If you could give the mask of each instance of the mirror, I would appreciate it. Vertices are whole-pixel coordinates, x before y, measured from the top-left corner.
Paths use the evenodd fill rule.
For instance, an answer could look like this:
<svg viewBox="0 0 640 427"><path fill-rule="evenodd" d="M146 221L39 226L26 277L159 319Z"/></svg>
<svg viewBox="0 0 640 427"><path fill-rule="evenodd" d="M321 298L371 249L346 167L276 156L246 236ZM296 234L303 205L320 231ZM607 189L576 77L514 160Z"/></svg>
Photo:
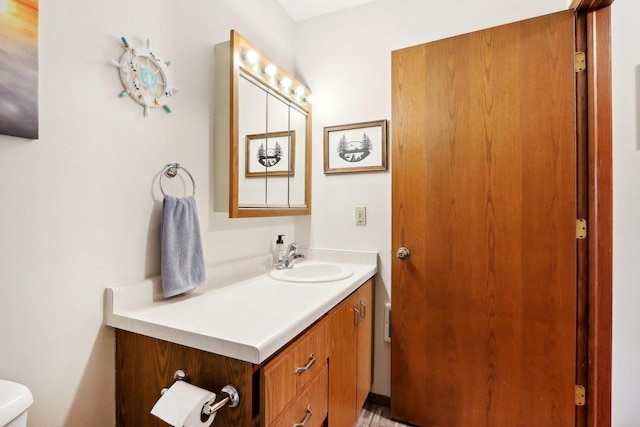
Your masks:
<svg viewBox="0 0 640 427"><path fill-rule="evenodd" d="M232 30L230 46L231 63L229 79L230 83L228 117L216 113L216 128L223 126L218 117L225 118L230 126L228 146L228 211L231 218L245 217L299 215L310 214L311 123L310 90L274 64L268 57L257 51L253 45L236 32ZM224 150L220 145L226 143L218 138L220 132L216 131L215 167L220 169ZM215 198L224 193L216 173ZM217 67L216 78L225 72Z"/></svg>

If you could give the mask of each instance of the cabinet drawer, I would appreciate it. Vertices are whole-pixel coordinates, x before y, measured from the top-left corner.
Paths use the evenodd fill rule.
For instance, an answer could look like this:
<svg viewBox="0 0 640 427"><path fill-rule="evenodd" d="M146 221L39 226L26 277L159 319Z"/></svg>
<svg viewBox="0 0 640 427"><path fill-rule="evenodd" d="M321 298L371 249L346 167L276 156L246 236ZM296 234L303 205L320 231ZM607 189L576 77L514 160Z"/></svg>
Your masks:
<svg viewBox="0 0 640 427"><path fill-rule="evenodd" d="M327 335L326 321L323 319L290 345L263 368L263 397L265 416L265 424L269 425L292 400L315 378L317 373L326 368L328 356Z"/></svg>
<svg viewBox="0 0 640 427"><path fill-rule="evenodd" d="M287 408L269 427L292 427L297 424L304 424L304 427L322 427L328 411L328 366L326 363L323 368L301 392L295 400Z"/></svg>

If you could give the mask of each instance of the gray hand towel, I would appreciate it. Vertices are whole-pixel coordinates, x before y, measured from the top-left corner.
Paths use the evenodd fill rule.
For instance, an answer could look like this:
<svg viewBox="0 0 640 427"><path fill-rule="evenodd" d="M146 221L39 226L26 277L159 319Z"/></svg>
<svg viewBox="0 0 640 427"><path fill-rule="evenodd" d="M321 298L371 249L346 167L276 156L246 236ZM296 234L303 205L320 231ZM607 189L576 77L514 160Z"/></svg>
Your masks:
<svg viewBox="0 0 640 427"><path fill-rule="evenodd" d="M190 291L206 283L206 277L200 229L196 205L194 197L180 198L168 195L164 198L161 228L161 270L163 293L166 298Z"/></svg>

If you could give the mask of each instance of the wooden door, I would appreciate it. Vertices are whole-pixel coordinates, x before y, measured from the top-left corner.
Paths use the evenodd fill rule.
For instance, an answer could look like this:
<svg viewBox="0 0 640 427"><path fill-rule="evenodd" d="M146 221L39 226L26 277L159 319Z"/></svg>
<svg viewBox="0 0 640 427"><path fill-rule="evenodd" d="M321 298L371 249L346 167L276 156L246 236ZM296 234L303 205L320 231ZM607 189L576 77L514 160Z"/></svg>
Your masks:
<svg viewBox="0 0 640 427"><path fill-rule="evenodd" d="M422 426L574 426L574 388L576 373L576 131L573 12L567 11L396 51L392 53L393 149L393 248L408 247L411 256L403 260L394 257L392 268L392 351L391 392L392 416Z"/></svg>

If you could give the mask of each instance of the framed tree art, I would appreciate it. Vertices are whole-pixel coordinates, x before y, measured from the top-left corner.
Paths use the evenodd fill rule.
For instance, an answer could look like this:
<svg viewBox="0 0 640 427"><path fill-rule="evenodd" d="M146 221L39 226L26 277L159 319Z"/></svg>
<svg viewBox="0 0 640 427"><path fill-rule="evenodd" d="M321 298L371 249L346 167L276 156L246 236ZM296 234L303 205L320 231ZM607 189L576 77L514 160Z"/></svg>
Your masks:
<svg viewBox="0 0 640 427"><path fill-rule="evenodd" d="M281 176L294 176L295 140L295 130L290 131L274 132L259 134L246 135L245 176L248 177Z"/></svg>
<svg viewBox="0 0 640 427"><path fill-rule="evenodd" d="M324 127L324 174L358 172L381 171L387 170L387 120L374 121L328 127Z"/></svg>

